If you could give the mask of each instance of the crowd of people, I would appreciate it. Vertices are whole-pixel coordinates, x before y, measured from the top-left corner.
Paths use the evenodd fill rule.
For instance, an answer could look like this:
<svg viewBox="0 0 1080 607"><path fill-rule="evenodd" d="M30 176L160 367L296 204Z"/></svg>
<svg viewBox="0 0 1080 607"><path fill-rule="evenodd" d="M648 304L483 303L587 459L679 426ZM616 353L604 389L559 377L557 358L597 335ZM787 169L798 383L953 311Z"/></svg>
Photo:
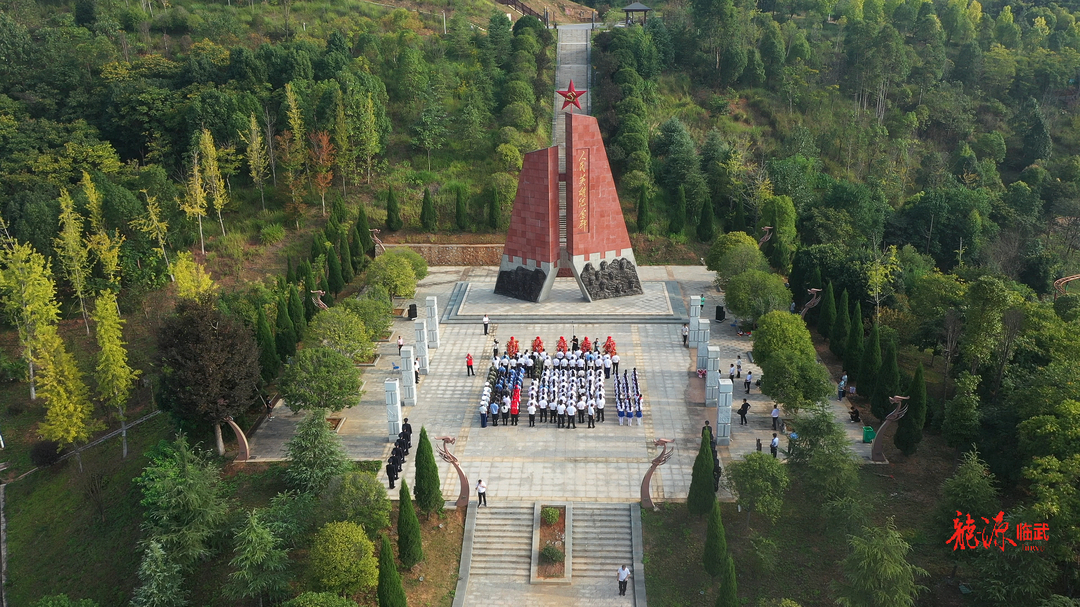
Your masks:
<svg viewBox="0 0 1080 607"><path fill-rule="evenodd" d="M408 418L405 418L403 422L402 427L391 453L390 457L387 461L386 472L388 479L390 489L395 488L395 482L398 478L411 448L411 442L412 428Z"/></svg>
<svg viewBox="0 0 1080 607"><path fill-rule="evenodd" d="M643 396L640 391L636 368L619 376L619 357L609 337L603 353L595 342L590 343L587 337L580 345L576 335L569 346L562 337L554 355L544 351L539 338L534 342L534 349L516 352L512 342L500 355L496 341L485 385L480 398L480 426L518 426L522 414L527 415L529 427L535 427L537 422L553 424L556 428L576 429L578 423L590 428L605 421L605 412L609 412L606 382L612 380L612 394L620 425L642 425ZM467 357L467 367L471 367L472 356Z"/></svg>

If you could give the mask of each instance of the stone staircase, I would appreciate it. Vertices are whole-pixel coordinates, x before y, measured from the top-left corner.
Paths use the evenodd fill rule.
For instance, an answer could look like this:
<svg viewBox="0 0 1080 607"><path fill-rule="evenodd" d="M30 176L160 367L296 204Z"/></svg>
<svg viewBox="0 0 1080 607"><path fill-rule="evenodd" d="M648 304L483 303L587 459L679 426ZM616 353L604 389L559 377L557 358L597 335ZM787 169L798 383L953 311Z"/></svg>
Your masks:
<svg viewBox="0 0 1080 607"><path fill-rule="evenodd" d="M633 555L630 504L603 504L575 502L573 512L573 575L575 579L582 578L613 577L620 566L624 564L633 567Z"/></svg>
<svg viewBox="0 0 1080 607"><path fill-rule="evenodd" d="M496 576L503 580L529 583L532 549L534 507L532 503L517 505L502 505L478 508L474 534L470 577Z"/></svg>

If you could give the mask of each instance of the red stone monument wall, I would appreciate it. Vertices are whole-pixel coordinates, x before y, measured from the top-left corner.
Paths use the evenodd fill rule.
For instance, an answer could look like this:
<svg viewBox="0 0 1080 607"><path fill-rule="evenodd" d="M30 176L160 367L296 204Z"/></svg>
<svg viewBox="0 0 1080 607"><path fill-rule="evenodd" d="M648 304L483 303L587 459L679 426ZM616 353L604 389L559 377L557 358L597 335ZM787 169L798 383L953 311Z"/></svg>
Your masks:
<svg viewBox="0 0 1080 607"><path fill-rule="evenodd" d="M527 153L524 157L508 233L495 289L496 293L531 301L540 301L545 298L555 278L557 264L560 257L559 230L559 174L558 147L553 147Z"/></svg>

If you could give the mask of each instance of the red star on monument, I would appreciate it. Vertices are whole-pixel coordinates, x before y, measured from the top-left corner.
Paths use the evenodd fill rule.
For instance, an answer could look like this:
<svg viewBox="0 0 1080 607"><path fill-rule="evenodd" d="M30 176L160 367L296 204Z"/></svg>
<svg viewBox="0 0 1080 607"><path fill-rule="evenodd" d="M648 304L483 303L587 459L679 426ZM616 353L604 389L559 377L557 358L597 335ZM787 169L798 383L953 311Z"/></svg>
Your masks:
<svg viewBox="0 0 1080 607"><path fill-rule="evenodd" d="M573 81L571 79L567 90L557 91L560 95L564 97L564 104L561 109L565 109L572 104L579 109L582 109L579 101L581 96L588 92L585 90L575 90Z"/></svg>

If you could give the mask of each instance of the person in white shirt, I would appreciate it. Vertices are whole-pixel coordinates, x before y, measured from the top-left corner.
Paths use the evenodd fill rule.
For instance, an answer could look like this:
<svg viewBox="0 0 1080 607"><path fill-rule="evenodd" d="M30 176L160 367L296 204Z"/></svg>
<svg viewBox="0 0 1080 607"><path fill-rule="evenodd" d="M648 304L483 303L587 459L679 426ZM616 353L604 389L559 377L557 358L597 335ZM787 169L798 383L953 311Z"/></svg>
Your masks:
<svg viewBox="0 0 1080 607"><path fill-rule="evenodd" d="M595 419L596 409L593 401L590 400L587 405L588 423L588 428L595 428Z"/></svg>
<svg viewBox="0 0 1080 607"><path fill-rule="evenodd" d="M603 360L605 379L607 379L611 377L612 360L610 355L605 355Z"/></svg>
<svg viewBox="0 0 1080 607"><path fill-rule="evenodd" d="M773 404L775 405L771 413L772 421L772 429L777 431L779 422L780 412L778 405Z"/></svg>
<svg viewBox="0 0 1080 607"><path fill-rule="evenodd" d="M397 339L398 355L400 355L404 342L403 337L399 335Z"/></svg>
<svg viewBox="0 0 1080 607"><path fill-rule="evenodd" d="M773 457L776 458L778 457L778 453L779 439L777 434L773 432L773 437L770 443L770 451Z"/></svg>
<svg viewBox="0 0 1080 607"><path fill-rule="evenodd" d="M479 478L476 489L478 498L478 507L487 505L486 495L487 487L483 480Z"/></svg>
<svg viewBox="0 0 1080 607"><path fill-rule="evenodd" d="M566 422L566 416L567 408L565 404L561 401L560 401L557 408L558 420L558 428L563 428Z"/></svg>
<svg viewBox="0 0 1080 607"><path fill-rule="evenodd" d="M484 335L487 335L489 331L489 318L486 313L483 318Z"/></svg>
<svg viewBox="0 0 1080 607"><path fill-rule="evenodd" d="M557 411L558 403L557 398L553 396L549 401L548 406L549 422L554 424L557 420Z"/></svg>
<svg viewBox="0 0 1080 607"><path fill-rule="evenodd" d="M611 357L612 365L612 371L617 377L618 373L618 369L620 360L620 357L616 354Z"/></svg>
<svg viewBox="0 0 1080 607"><path fill-rule="evenodd" d="M630 569L624 564L618 569L617 576L619 587L619 595L625 596L627 588L628 579L631 575Z"/></svg>
<svg viewBox="0 0 1080 607"><path fill-rule="evenodd" d="M535 427L535 415L537 409L535 401L530 400L528 405L527 412L529 416L529 427Z"/></svg>
<svg viewBox="0 0 1080 607"><path fill-rule="evenodd" d="M604 414L605 400L604 395L602 390L597 393L596 405L597 419L600 423L604 421Z"/></svg>
<svg viewBox="0 0 1080 607"><path fill-rule="evenodd" d="M543 423L547 421L547 414L548 402L544 396L541 396L538 407L540 416L540 422Z"/></svg>
<svg viewBox="0 0 1080 607"><path fill-rule="evenodd" d="M571 401L566 408L565 413L566 413L567 423L566 428L568 429L572 428L576 429L575 418L577 413L577 409L574 405L573 401Z"/></svg>

